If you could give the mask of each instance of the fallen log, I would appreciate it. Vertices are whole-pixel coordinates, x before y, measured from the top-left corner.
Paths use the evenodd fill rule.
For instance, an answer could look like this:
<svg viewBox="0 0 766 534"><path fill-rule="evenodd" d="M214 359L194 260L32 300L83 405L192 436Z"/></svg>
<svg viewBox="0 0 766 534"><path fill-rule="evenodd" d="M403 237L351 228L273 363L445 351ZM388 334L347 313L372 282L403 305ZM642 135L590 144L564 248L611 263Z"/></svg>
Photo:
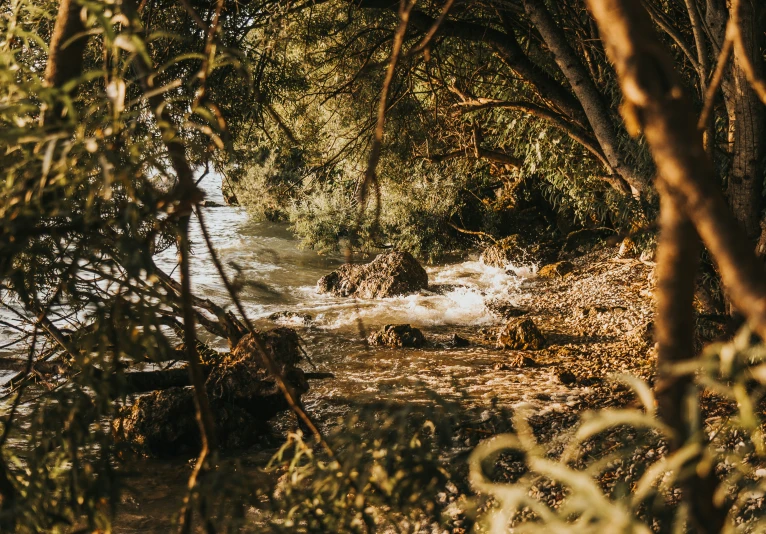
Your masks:
<svg viewBox="0 0 766 534"><path fill-rule="evenodd" d="M184 367L163 370L147 371L139 371L124 373L120 378L120 390L126 394L134 394L169 389L175 387L185 387L191 385L188 369ZM318 380L335 378L334 373L324 372L304 373L304 376L308 380ZM202 368L206 380L213 367L205 364Z"/></svg>

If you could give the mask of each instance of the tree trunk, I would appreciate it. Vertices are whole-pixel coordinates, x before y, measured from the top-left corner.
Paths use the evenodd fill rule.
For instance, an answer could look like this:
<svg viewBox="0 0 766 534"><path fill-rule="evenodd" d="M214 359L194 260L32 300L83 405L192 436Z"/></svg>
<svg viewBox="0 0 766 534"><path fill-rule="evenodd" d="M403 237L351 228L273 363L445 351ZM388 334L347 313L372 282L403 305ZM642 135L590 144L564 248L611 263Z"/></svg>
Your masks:
<svg viewBox="0 0 766 534"><path fill-rule="evenodd" d="M738 47L734 47L731 67L727 82L724 87L728 119L728 139L732 158L727 187L727 195L729 203L738 221L751 241L755 244L761 232L760 223L760 213L763 205L762 196L764 175L763 170L764 156L766 152L766 109L749 83L742 67L743 58ZM761 24L764 10L762 5L744 1L741 5L740 19L742 23L740 29L744 46L752 62L756 73L760 78L763 74L762 59L763 30Z"/></svg>
<svg viewBox="0 0 766 534"><path fill-rule="evenodd" d="M683 444L688 436L683 411L687 394L692 381L688 374L679 375L674 367L677 363L694 358L693 344L694 322L694 310L693 306L696 274L699 264L700 245L699 238L691 221L684 215L675 199L665 191L661 191L660 232L657 251L657 286L656 290L657 308L656 329L658 378L655 387L659 416L678 433L672 445L675 450Z"/></svg>
<svg viewBox="0 0 766 534"><path fill-rule="evenodd" d="M761 218L763 182L763 164L766 153L766 109L748 82L742 66L743 59L738 48L734 47L732 58L722 83L722 90L728 123L727 130L728 151L731 159L727 177L726 196L736 218L753 246L761 234ZM741 33L743 42L758 76L763 76L763 67L761 59L763 41L762 22L766 9L761 5L755 6L751 1L740 2ZM726 29L727 18L731 16L724 1L708 0L706 15L707 26L718 49L722 46Z"/></svg>
<svg viewBox="0 0 766 534"><path fill-rule="evenodd" d="M619 175L629 184L634 195L637 195L648 188L648 180L626 164L617 139L617 131L603 96L573 48L569 44L561 28L557 26L544 4L541 0L526 0L524 4L528 15L542 37L581 105L597 140L613 172Z"/></svg>

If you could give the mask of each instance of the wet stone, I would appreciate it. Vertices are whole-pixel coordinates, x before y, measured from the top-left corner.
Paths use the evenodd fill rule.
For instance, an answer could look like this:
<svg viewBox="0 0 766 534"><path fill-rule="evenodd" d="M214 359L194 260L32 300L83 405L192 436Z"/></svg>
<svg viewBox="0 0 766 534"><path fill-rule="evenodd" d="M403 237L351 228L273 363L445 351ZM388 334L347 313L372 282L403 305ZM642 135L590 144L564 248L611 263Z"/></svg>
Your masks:
<svg viewBox="0 0 766 534"><path fill-rule="evenodd" d="M425 270L409 252L391 251L377 256L372 262L362 265L345 264L335 271L321 278L317 284L317 292L322 293L332 293L336 295L345 297L352 296L369 299L378 298L385 298L415 293L428 287L428 276Z"/></svg>
<svg viewBox="0 0 766 534"><path fill-rule="evenodd" d="M570 273L574 270L574 266L571 262L565 261L562 261L546 265L540 268L537 274L541 278L547 278L562 277Z"/></svg>
<svg viewBox="0 0 766 534"><path fill-rule="evenodd" d="M523 309L513 305L506 301L493 299L485 301L485 306L490 312L499 317L507 319L524 316L524 315L528 314L528 310Z"/></svg>
<svg viewBox="0 0 766 534"><path fill-rule="evenodd" d="M518 262L524 259L526 255L525 251L521 246L521 239L519 235L514 234L484 249L480 256L480 261L489 266L499 268L504 268L509 264Z"/></svg>
<svg viewBox="0 0 766 534"><path fill-rule="evenodd" d="M470 343L468 339L462 337L457 334L453 334L449 342L449 346L457 348L466 347L470 345Z"/></svg>
<svg viewBox="0 0 766 534"><path fill-rule="evenodd" d="M557 371L556 375L559 381L563 384L570 386L576 384L578 378L573 373L567 370Z"/></svg>
<svg viewBox="0 0 766 534"><path fill-rule="evenodd" d="M537 362L533 359L527 356L523 355L516 355L506 362L499 362L494 365L494 370L508 370L522 368L533 367L537 367Z"/></svg>
<svg viewBox="0 0 766 534"><path fill-rule="evenodd" d="M497 335L497 348L501 349L524 350L539 350L545 347L546 341L544 337L533 321L528 318L518 318L511 320L503 327L499 331Z"/></svg>
<svg viewBox="0 0 766 534"><path fill-rule="evenodd" d="M231 352L214 365L207 378L205 384L215 424L217 439L222 448L244 448L252 445L269 432L267 422L280 412L288 410L289 406L280 389L277 380L264 366L253 334L246 334ZM196 418L193 389L189 387L174 387L140 397L113 422L113 431L117 439L126 442L136 453L153 456L167 456L196 454L199 450L200 436ZM303 357L300 339L294 330L287 328L278 328L265 332L256 333L258 342L272 360L298 399L310 388L303 371L296 367Z"/></svg>
<svg viewBox="0 0 766 534"><path fill-rule="evenodd" d="M403 347L410 347L415 348L422 347L425 343L425 338L420 330L412 327L408 324L401 324L397 325L386 325L380 330L370 335L367 340L369 345L376 346Z"/></svg>
<svg viewBox="0 0 766 534"><path fill-rule="evenodd" d="M270 314L267 318L272 321L288 320L292 320L296 319L305 323L309 323L313 321L313 316L309 314L292 311L281 311Z"/></svg>

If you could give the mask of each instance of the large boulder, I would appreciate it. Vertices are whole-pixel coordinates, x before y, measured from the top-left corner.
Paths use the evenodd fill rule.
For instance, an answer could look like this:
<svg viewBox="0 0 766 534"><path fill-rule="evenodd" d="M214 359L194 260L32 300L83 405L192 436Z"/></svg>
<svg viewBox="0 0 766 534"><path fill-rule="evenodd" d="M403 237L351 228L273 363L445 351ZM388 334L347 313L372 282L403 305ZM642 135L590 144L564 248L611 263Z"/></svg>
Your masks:
<svg viewBox="0 0 766 534"><path fill-rule="evenodd" d="M342 297L352 296L369 299L391 297L413 293L428 287L428 276L425 270L409 252L391 251L377 256L372 262L362 265L344 264L337 270L323 277L318 281L317 290L321 293L332 293Z"/></svg>
<svg viewBox="0 0 766 534"><path fill-rule="evenodd" d="M380 330L371 334L368 338L368 344L375 346L406 347L418 348L425 344L425 338L420 330L412 327L408 324L401 324L397 325L386 325Z"/></svg>
<svg viewBox="0 0 766 534"><path fill-rule="evenodd" d="M281 391L275 377L264 366L253 334L247 334L239 342L232 352L210 367L205 385L215 423L217 441L222 448L241 448L251 446L268 431L267 422L278 413L290 408ZM165 456L197 454L201 439L197 422L193 389L189 387L174 387L140 397L114 421L113 430L117 439L127 442L135 452L152 456ZM308 389L308 383L302 370L296 367L303 357L299 337L293 329L277 328L270 331L256 333L261 344L298 400Z"/></svg>
<svg viewBox="0 0 766 534"><path fill-rule="evenodd" d="M524 350L539 350L545 347L546 341L543 335L531 319L522 317L510 320L505 326L500 329L497 335L497 348L501 349Z"/></svg>

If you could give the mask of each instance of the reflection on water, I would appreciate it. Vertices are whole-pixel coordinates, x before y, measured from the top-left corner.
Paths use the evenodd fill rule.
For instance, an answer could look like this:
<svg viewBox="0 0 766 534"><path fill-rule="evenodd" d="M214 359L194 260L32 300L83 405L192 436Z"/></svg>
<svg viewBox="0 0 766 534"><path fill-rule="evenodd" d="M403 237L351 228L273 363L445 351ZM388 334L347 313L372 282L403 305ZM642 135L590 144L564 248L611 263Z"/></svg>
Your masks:
<svg viewBox="0 0 766 534"><path fill-rule="evenodd" d="M571 389L564 389L547 368L516 368L500 365L512 356L496 349L481 335L480 328L499 322L485 307L486 299L503 299L511 304L528 289L526 281L535 276L536 268L531 265L509 266L506 270L491 268L473 260L427 267L430 283L429 290L402 297L367 301L316 294L315 287L317 280L343 263L342 255L321 256L310 250L303 250L284 224L252 222L244 209L223 206L203 208L215 247L229 275L242 285L240 296L248 314L259 329L276 326L267 316L277 311L294 311L313 316L312 322L293 317L279 324L296 327L317 369L334 373L336 378L314 382L303 403L324 431L330 430L342 416L365 405L399 401L413 406L434 401L430 391L443 398L459 401L466 411L491 412L492 406L511 407L527 402L550 411L575 401ZM176 510L182 498L189 465L185 463L149 460L133 465L129 491L118 518L121 532L168 532L168 510ZM190 227L193 250L191 269L194 293L228 307L230 301L206 249L197 221ZM396 349L366 346L364 335L388 323L409 323L422 329L429 343L423 349ZM176 250L170 249L157 256L158 266L177 277ZM219 181L212 177L203 182L208 201L223 204ZM239 459L263 466L263 451L255 450L237 454ZM447 340L455 333L471 341L471 346L452 349ZM284 415L274 422L277 433L295 426L293 418ZM0 341L9 339L13 330L0 324Z"/></svg>
<svg viewBox="0 0 766 534"><path fill-rule="evenodd" d="M213 207L205 209L206 220L216 248L229 274L243 284L241 297L250 316L255 319L266 317L276 311L291 310L311 314L314 318L313 327L343 331L354 329L357 317L375 327L391 322L410 323L420 327L446 325L484 325L496 321L483 304L487 298L511 299L526 278L535 274L534 266L509 266L508 270L490 268L477 261L427 267L431 290L410 296L372 301L364 301L317 294L315 288L318 279L343 263L342 255L322 256L310 250L303 250L284 224L251 222L243 208ZM195 222L190 230L194 253L191 267L193 286L196 293L223 303L229 299L206 249L199 227ZM212 177L203 182L208 200L221 204L220 183ZM176 250L167 250L158 256L158 264L168 272L173 271L176 263Z"/></svg>
<svg viewBox="0 0 766 534"><path fill-rule="evenodd" d="M281 320L279 324L298 329L314 362L323 370L335 373L337 378L314 385L307 404L323 411L329 404L319 400L330 397L352 403L375 397L398 398L418 401L425 387L448 397L467 395L469 401L482 405L495 398L511 404L532 398L526 393L557 389L547 372L524 370L495 370L493 366L509 357L478 337L478 328L499 322L484 306L487 299L502 299L511 303L525 291L525 282L535 275L534 265L509 266L505 270L488 267L474 260L427 267L430 288L409 296L374 300L351 299L316 293L315 286L318 279L343 263L342 255L322 255L301 248L285 224L252 221L244 208L225 206L220 190L220 178L212 174L201 183L208 201L218 206L203 208L213 243L229 276L242 286L240 296L248 314L260 329L276 326L267 316L277 311L294 311L314 317L308 324L299 318ZM210 258L196 218L190 228L193 252L191 268L194 293L228 307L230 300ZM392 349L366 347L364 334L390 323L408 323L421 328L431 344L422 349ZM172 247L157 256L157 265L178 277L176 250ZM471 347L460 349L448 348L446 340L455 333L474 341ZM8 328L0 325L0 340L11 336Z"/></svg>

